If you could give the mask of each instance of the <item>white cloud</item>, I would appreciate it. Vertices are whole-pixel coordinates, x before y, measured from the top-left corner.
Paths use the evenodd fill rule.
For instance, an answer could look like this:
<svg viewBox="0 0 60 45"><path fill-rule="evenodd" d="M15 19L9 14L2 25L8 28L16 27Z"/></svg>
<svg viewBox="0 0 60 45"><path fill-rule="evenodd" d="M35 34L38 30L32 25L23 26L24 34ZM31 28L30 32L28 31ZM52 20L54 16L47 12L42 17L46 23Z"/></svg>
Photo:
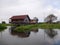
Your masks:
<svg viewBox="0 0 60 45"><path fill-rule="evenodd" d="M44 21L44 19L48 15L52 13L55 14L58 17L60 18L59 14L60 15L60 9L59 8L55 7L55 5L59 4L57 2L58 2L59 0L57 0L57 2L56 2L56 0L55 1L54 0L53 1L51 0L48 1L47 0L14 0L12 1L12 0L5 0L6 1L2 0L2 2L0 3L2 7L0 7L0 14L1 16L0 17L2 19L4 20L4 19L9 19L10 17L14 15L29 14L30 18L37 17L39 18L39 21ZM4 2L2 3L2 2ZM55 4L53 5L53 4ZM52 2L52 3L51 2ZM57 3L57 4L56 4Z"/></svg>

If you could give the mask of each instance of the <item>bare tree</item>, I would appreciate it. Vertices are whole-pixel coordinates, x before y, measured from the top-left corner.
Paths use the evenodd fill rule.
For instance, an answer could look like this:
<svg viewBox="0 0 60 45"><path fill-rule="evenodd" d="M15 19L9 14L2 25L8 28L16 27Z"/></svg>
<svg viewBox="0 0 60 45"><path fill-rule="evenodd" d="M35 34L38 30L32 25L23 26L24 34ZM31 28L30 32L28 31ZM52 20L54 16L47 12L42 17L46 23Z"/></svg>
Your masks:
<svg viewBox="0 0 60 45"><path fill-rule="evenodd" d="M51 23L55 20L57 20L57 17L53 15L55 14L50 14L50 15L46 17L44 21L48 23Z"/></svg>

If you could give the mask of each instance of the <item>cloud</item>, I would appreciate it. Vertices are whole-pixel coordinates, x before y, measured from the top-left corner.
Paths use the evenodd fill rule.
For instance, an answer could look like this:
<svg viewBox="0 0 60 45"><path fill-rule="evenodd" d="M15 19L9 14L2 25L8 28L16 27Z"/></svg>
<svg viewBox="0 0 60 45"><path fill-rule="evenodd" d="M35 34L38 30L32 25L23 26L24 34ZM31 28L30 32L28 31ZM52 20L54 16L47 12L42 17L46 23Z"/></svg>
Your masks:
<svg viewBox="0 0 60 45"><path fill-rule="evenodd" d="M0 8L4 8L7 7L5 8L12 6L18 5L18 0L0 0Z"/></svg>
<svg viewBox="0 0 60 45"><path fill-rule="evenodd" d="M60 16L60 10L59 3L60 5L59 1L60 2L59 0L0 0L0 6L1 4L0 9L0 16L1 14L0 18L4 20L5 19L7 19L8 20L11 16L16 15L27 14L31 17L29 18L38 17L39 21L42 22L44 21L45 17L52 13L58 17L59 18L60 18L59 14Z"/></svg>

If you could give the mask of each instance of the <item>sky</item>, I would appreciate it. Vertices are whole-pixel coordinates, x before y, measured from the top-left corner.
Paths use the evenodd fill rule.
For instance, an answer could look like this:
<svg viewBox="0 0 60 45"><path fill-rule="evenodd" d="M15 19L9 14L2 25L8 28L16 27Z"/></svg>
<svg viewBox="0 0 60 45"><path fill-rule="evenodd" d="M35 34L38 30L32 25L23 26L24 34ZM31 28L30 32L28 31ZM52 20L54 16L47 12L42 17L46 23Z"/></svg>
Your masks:
<svg viewBox="0 0 60 45"><path fill-rule="evenodd" d="M5 21L8 23L9 22L9 18L15 15L23 15L28 14L31 19L34 19L32 18L37 17L39 20L39 22L43 22L46 17L50 14L55 14L53 15L57 16L58 20L60 20L60 0L0 0L0 22Z"/></svg>

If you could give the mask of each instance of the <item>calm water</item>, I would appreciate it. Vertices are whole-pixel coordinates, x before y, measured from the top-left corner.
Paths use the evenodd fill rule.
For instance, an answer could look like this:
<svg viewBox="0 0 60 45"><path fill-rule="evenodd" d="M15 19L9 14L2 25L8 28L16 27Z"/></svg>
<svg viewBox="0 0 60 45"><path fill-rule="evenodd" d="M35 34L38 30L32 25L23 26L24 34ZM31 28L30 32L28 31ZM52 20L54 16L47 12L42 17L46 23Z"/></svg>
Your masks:
<svg viewBox="0 0 60 45"><path fill-rule="evenodd" d="M7 29L3 30L5 31L0 32L0 45L60 45L60 29L34 29L31 31L24 32L18 33L11 31L14 29L12 28L9 26L8 25Z"/></svg>

